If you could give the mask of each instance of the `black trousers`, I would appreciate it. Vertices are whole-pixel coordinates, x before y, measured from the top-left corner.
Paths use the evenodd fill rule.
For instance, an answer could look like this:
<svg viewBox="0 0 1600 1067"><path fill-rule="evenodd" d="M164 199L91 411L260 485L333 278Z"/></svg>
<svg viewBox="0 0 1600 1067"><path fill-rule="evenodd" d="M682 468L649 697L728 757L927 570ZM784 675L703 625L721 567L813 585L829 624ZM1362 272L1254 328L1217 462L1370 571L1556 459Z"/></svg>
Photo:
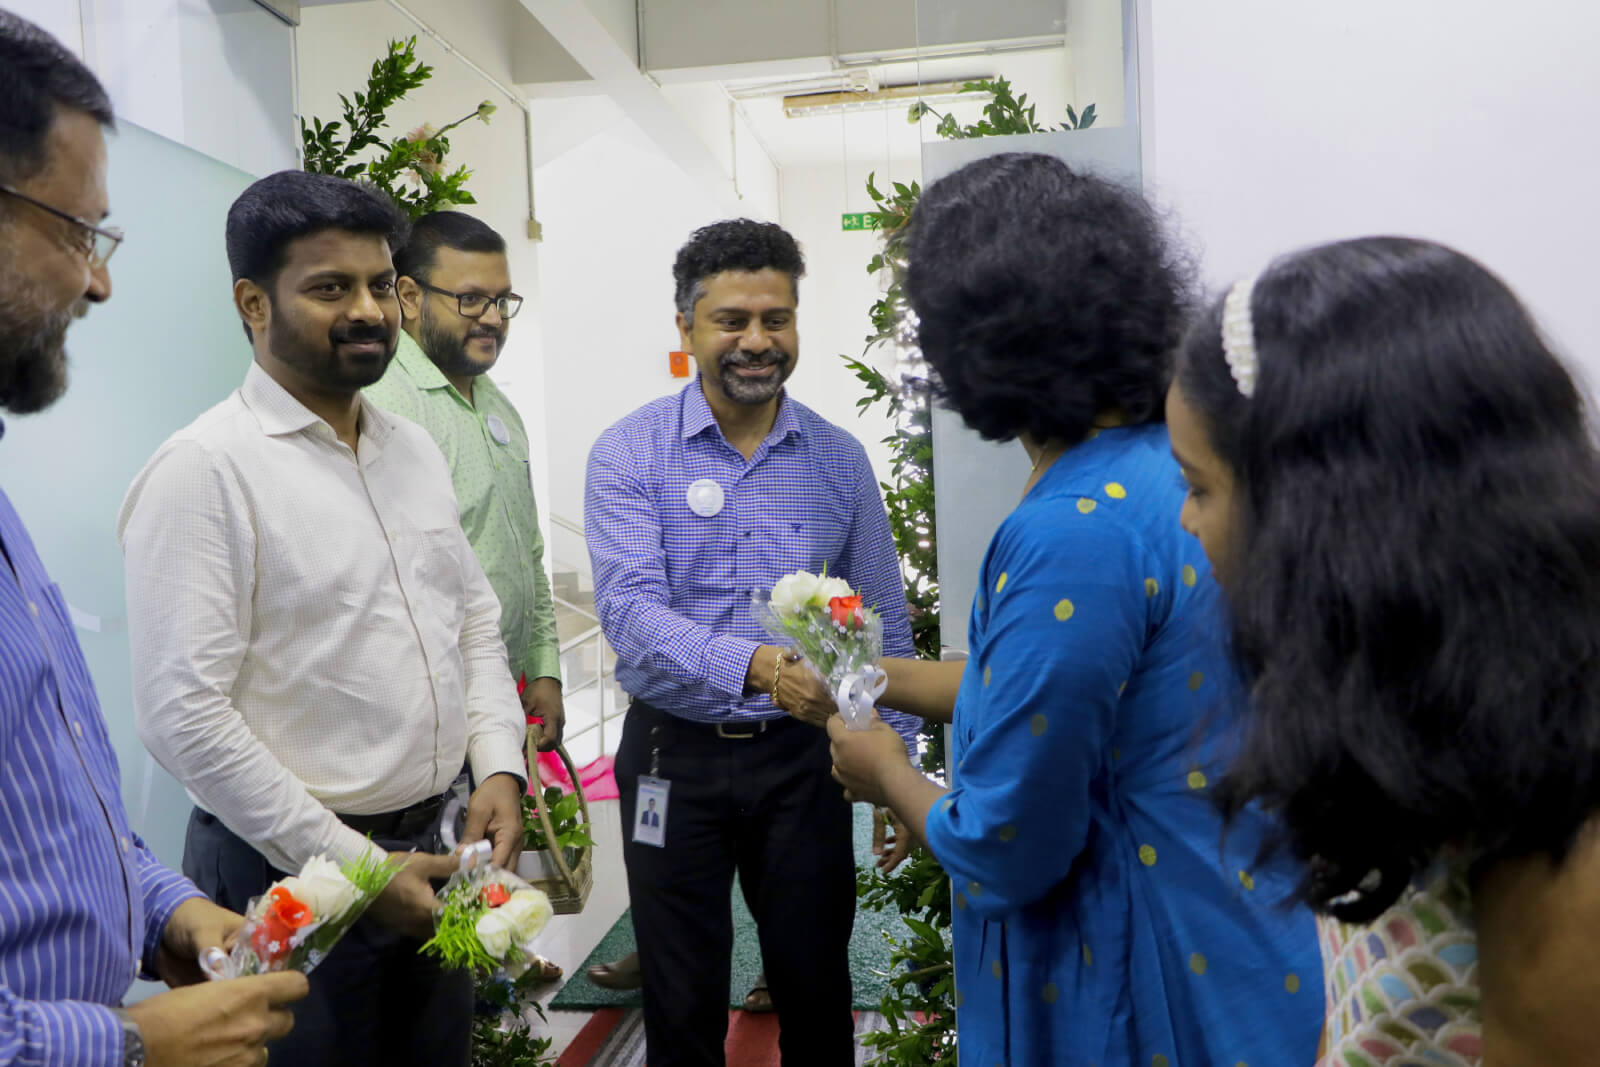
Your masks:
<svg viewBox="0 0 1600 1067"><path fill-rule="evenodd" d="M723 1067L728 1016L732 930L730 892L736 869L757 928L767 977L780 1022L780 1046L784 1067L846 1067L855 1061L848 949L856 905L851 809L831 775L826 733L792 719L774 720L766 731L744 739L719 737L714 727L690 723L636 701L629 710L615 763L632 915L643 978L644 1015L650 1067ZM650 775L654 749L659 749L659 776L670 781L664 848L633 841L639 775Z"/></svg>
<svg viewBox="0 0 1600 1067"><path fill-rule="evenodd" d="M268 1047L274 1063L297 1067L392 1067L403 1063L467 1067L470 1057L470 1036L475 994L469 974L442 970L435 960L419 955L420 942L399 935L365 917L353 926L309 977L310 995L292 1007L296 1024L289 1036ZM211 815L196 808L187 827L183 872L218 904L238 912L285 873L273 869L261 854ZM391 851L434 850L436 827L402 836L373 835L374 842Z"/></svg>

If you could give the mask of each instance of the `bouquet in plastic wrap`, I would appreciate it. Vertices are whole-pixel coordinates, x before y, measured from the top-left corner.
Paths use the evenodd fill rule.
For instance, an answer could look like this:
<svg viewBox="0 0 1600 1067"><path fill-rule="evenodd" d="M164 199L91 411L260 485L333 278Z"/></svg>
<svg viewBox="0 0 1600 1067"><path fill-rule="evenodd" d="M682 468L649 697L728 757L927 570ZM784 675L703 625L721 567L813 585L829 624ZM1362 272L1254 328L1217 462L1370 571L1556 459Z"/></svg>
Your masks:
<svg viewBox="0 0 1600 1067"><path fill-rule="evenodd" d="M753 614L769 633L788 640L804 657L829 688L847 728L864 730L870 724L874 705L887 686L887 677L877 664L882 655L883 625L878 612L864 605L861 596L844 580L799 570L780 579L770 591L756 589L752 594Z"/></svg>
<svg viewBox="0 0 1600 1067"><path fill-rule="evenodd" d="M436 934L420 948L425 955L437 956L447 968L485 972L501 969L515 979L535 960L534 941L555 913L547 895L514 873L489 863L489 843L485 841L469 846L462 854L462 867L437 894Z"/></svg>
<svg viewBox="0 0 1600 1067"><path fill-rule="evenodd" d="M229 953L215 947L200 956L201 969L213 980L289 970L309 974L387 886L397 868L371 851L359 860L338 864L320 855L307 862L299 873L276 882L262 895L252 899L246 907L244 923Z"/></svg>

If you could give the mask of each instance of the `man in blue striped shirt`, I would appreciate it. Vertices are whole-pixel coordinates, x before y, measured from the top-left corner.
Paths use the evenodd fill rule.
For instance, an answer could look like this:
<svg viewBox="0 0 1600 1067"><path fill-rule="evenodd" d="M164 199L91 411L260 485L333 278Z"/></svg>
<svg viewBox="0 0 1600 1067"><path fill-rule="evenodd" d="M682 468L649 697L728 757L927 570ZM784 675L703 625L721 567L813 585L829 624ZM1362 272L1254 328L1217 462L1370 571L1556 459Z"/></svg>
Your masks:
<svg viewBox="0 0 1600 1067"><path fill-rule="evenodd" d="M851 815L831 769L826 734L792 716L833 707L824 685L768 641L750 610L750 593L795 570L823 571L850 582L884 618L886 655L914 655L899 563L876 480L860 443L787 395L783 387L798 360L797 285L805 266L795 239L776 225L736 219L702 228L679 252L674 268L681 343L698 364L699 378L679 393L647 404L601 434L589 458L585 520L599 617L617 656L617 679L633 697L616 760L632 913L642 972L649 1061L653 1067L723 1065L731 949L730 888L736 871L757 924L787 1067L829 1067L854 1063L848 944L856 904ZM645 794L657 798L658 827L636 831L642 776ZM885 716L911 742L917 721L891 712Z"/></svg>
<svg viewBox="0 0 1600 1067"><path fill-rule="evenodd" d="M128 825L114 750L60 590L50 579L9 499L0 491L0 806L0 1065L43 1064L55 1067L161 1067L202 1063L265 1063L264 1042L289 1031L293 1021L283 1004L306 995L305 977L290 973L206 984L197 968L197 954L230 938L242 919L206 900L188 880L160 864ZM65 334L71 319L111 296L107 261L121 234L101 224L107 212L106 153L101 128L114 124L109 99L94 76L53 38L17 16L0 10L0 407L17 414L43 410L66 389ZM182 987L121 1009L122 997L140 974Z"/></svg>

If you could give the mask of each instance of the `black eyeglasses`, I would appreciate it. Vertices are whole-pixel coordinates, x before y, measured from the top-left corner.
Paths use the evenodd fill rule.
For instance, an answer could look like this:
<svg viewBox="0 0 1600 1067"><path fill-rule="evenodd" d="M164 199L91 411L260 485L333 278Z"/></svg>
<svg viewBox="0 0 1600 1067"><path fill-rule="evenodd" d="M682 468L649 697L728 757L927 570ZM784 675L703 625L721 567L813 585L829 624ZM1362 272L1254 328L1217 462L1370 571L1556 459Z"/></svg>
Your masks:
<svg viewBox="0 0 1600 1067"><path fill-rule="evenodd" d="M104 267L125 237L121 229L114 227L102 227L61 210L5 184L0 184L0 192L24 201L77 227L78 249L95 269Z"/></svg>
<svg viewBox="0 0 1600 1067"><path fill-rule="evenodd" d="M491 305L495 306L502 320L508 320L516 316L522 305L524 299L514 293L498 297L490 297L477 293L464 293L445 290L420 281L416 281L420 288L437 294L455 298L458 304L458 311L463 317L474 319L483 316Z"/></svg>

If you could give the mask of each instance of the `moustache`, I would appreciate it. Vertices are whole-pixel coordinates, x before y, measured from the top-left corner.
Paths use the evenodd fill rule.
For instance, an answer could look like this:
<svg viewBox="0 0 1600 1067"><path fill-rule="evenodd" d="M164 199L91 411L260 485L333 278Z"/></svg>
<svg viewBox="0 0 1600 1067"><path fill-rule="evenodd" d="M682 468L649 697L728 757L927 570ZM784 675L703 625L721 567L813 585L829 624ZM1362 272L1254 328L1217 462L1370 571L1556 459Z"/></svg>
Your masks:
<svg viewBox="0 0 1600 1067"><path fill-rule="evenodd" d="M330 330L330 340L336 344L379 342L387 344L392 341L393 335L387 327L382 325L354 325Z"/></svg>
<svg viewBox="0 0 1600 1067"><path fill-rule="evenodd" d="M788 354L775 347L760 353L750 353L738 350L725 354L720 361L723 367L759 368L774 365L786 364L789 360Z"/></svg>
<svg viewBox="0 0 1600 1067"><path fill-rule="evenodd" d="M504 331L483 327L476 327L468 331L466 341L482 338L492 339L498 344L503 344L505 337Z"/></svg>

